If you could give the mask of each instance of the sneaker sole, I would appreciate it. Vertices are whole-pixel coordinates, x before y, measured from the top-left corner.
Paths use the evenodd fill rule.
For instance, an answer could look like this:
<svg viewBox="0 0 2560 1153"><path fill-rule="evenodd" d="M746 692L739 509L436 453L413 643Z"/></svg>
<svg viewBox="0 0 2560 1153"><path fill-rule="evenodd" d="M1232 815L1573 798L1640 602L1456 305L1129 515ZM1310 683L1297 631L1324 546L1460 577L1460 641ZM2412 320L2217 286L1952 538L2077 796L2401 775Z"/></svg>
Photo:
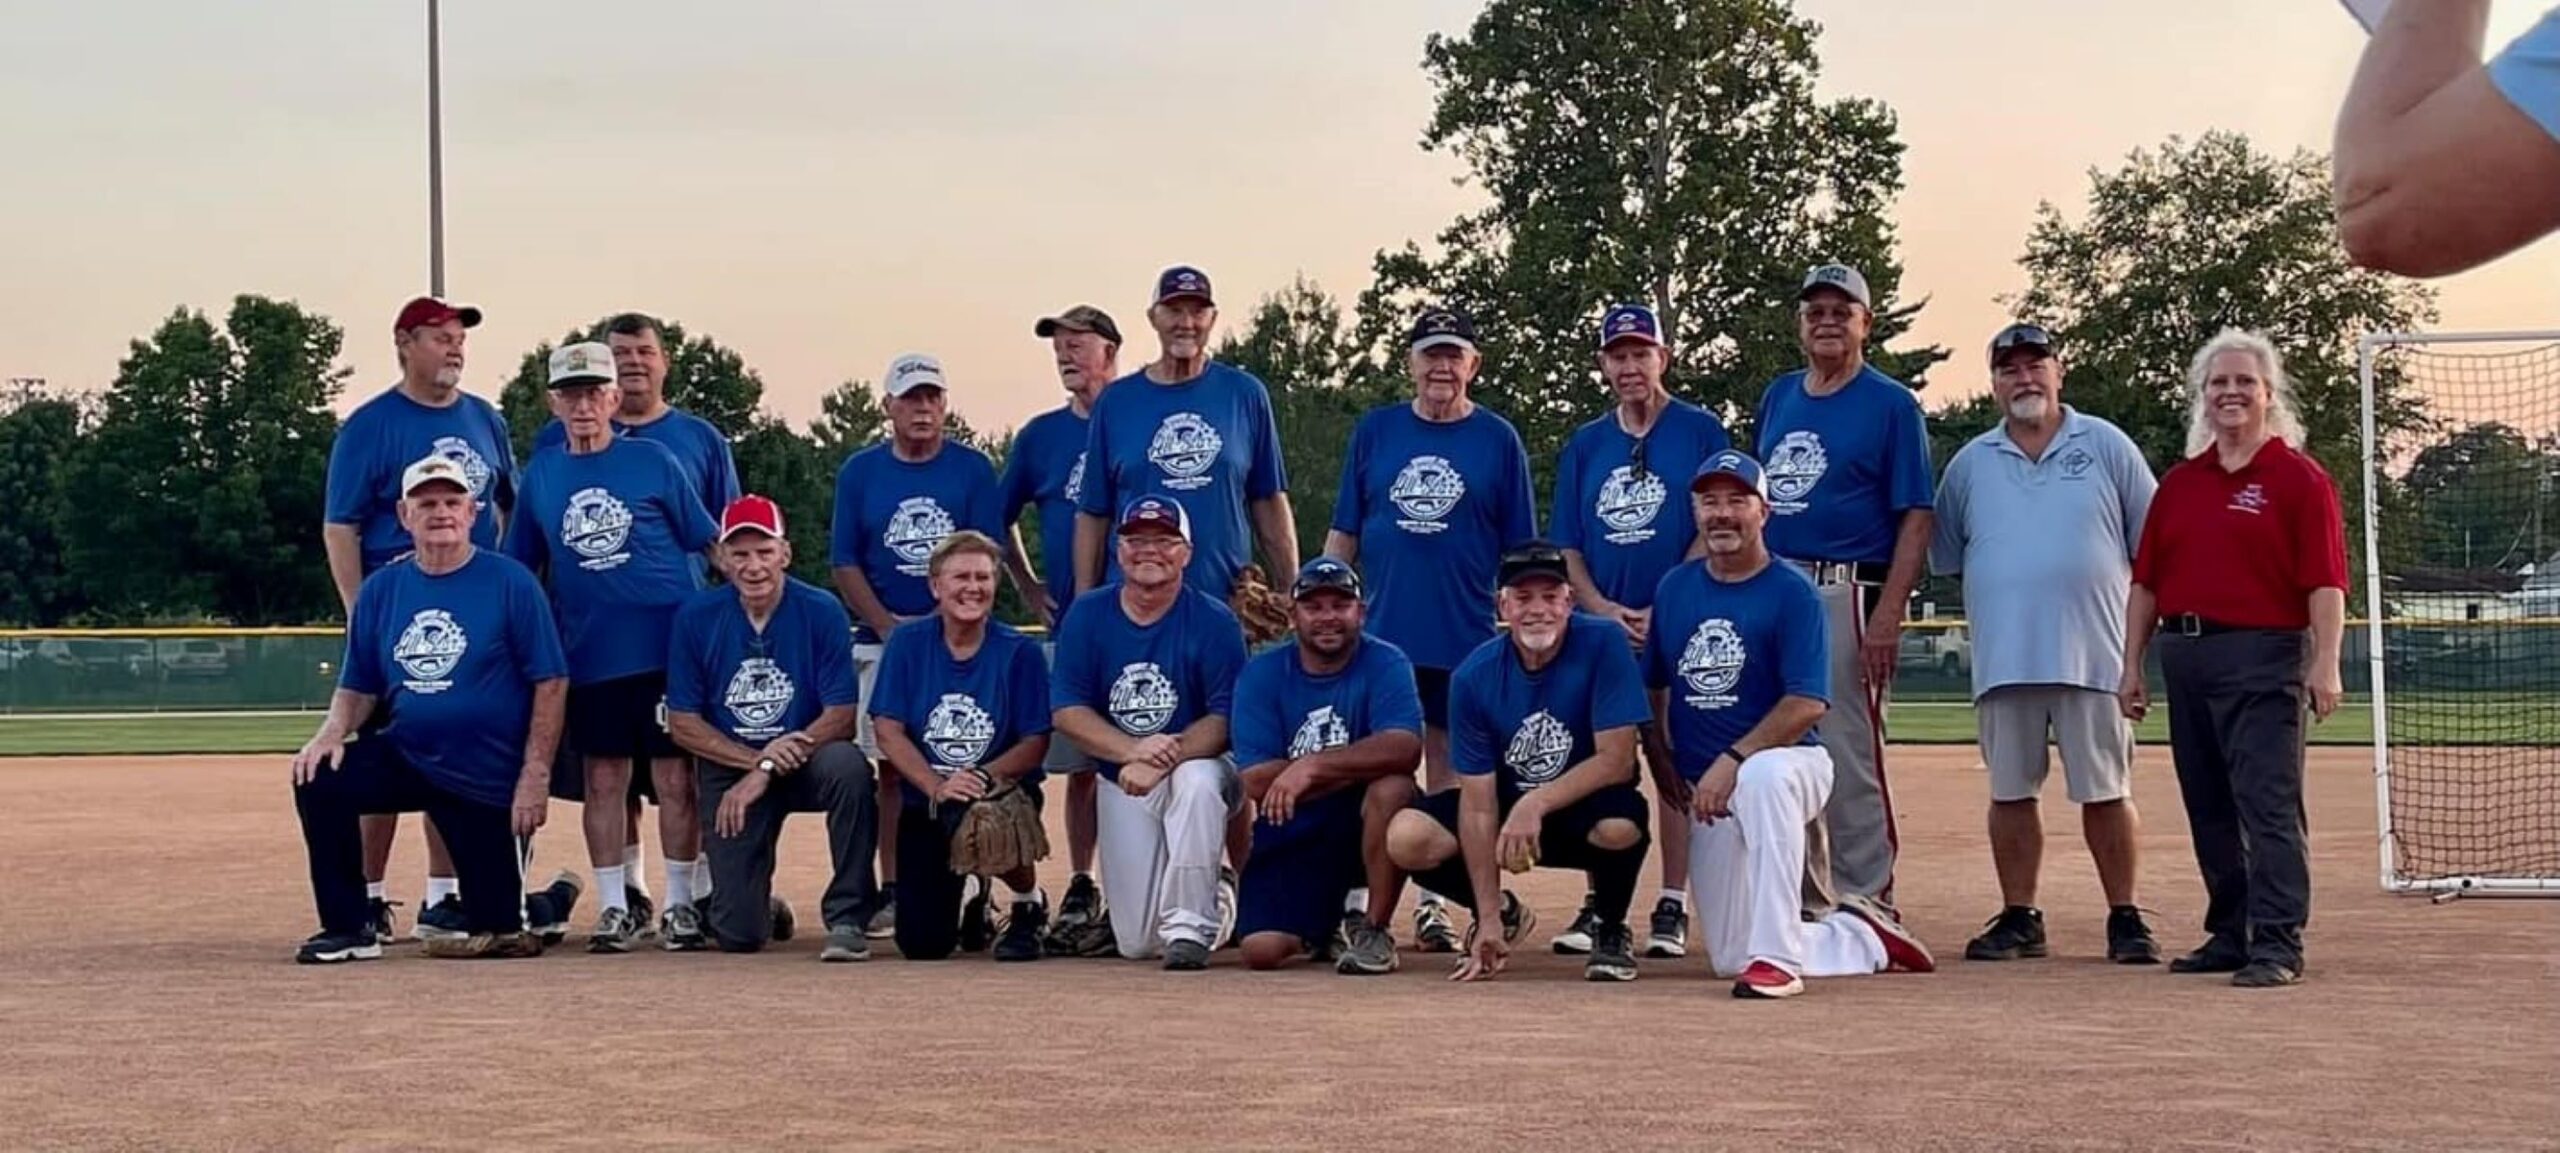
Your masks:
<svg viewBox="0 0 2560 1153"><path fill-rule="evenodd" d="M2006 950L1981 948L1969 942L1965 954L1966 960L1991 962L2024 959L2039 959L2049 956L2049 945L2043 944L2028 945Z"/></svg>
<svg viewBox="0 0 2560 1153"><path fill-rule="evenodd" d="M380 959L382 955L381 946L377 943L332 950L314 951L305 950L297 953L296 962L302 964L336 964Z"/></svg>
<svg viewBox="0 0 2560 1153"><path fill-rule="evenodd" d="M1738 999L1758 999L1775 1000L1791 998L1802 994L1806 990L1800 977L1785 985L1759 985L1736 981L1732 988L1732 996Z"/></svg>
<svg viewBox="0 0 2560 1153"><path fill-rule="evenodd" d="M669 935L662 938L662 950L669 952L703 951L710 947L710 940L705 935Z"/></svg>
<svg viewBox="0 0 2560 1153"><path fill-rule="evenodd" d="M819 954L819 961L826 963L856 963L866 961L871 957L869 951L857 952L829 946Z"/></svg>
<svg viewBox="0 0 2560 1153"><path fill-rule="evenodd" d="M1554 953L1562 955L1587 955L1591 948L1591 940L1587 934L1569 933L1551 940L1551 948Z"/></svg>
<svg viewBox="0 0 2560 1153"><path fill-rule="evenodd" d="M1614 964L1601 963L1586 965L1584 976L1586 981L1601 982L1628 982L1637 979L1638 969L1632 964L1622 966Z"/></svg>
<svg viewBox="0 0 2560 1153"><path fill-rule="evenodd" d="M513 959L539 957L543 948L538 944L501 943L495 940L485 940L474 934L455 938L446 938L430 943L423 951L425 956L438 959Z"/></svg>
<svg viewBox="0 0 2560 1153"><path fill-rule="evenodd" d="M1400 957L1391 952L1382 964L1362 961L1347 953L1336 961L1335 970L1339 975L1354 976L1373 976L1394 973L1400 969Z"/></svg>
<svg viewBox="0 0 2560 1153"><path fill-rule="evenodd" d="M1506 929L1504 935L1505 944L1516 947L1520 942L1533 934L1538 924L1538 918L1535 910L1525 905L1519 907L1519 923L1516 929Z"/></svg>
<svg viewBox="0 0 2560 1153"><path fill-rule="evenodd" d="M594 938L590 937L587 950L591 954L625 954L632 951L632 943L628 938L620 939Z"/></svg>
<svg viewBox="0 0 2560 1153"><path fill-rule="evenodd" d="M2112 963L2123 965L2158 965L2163 961L2156 946L2146 949L2124 949L2110 948L2107 959Z"/></svg>
<svg viewBox="0 0 2560 1153"><path fill-rule="evenodd" d="M1644 951L1644 956L1656 959L1671 959L1682 958L1686 956L1685 944L1678 940L1656 938L1648 941Z"/></svg>
<svg viewBox="0 0 2560 1153"><path fill-rule="evenodd" d="M411 941L422 944L431 943L436 941L463 938L471 935L465 930L455 930L423 925L418 925L413 928Z"/></svg>

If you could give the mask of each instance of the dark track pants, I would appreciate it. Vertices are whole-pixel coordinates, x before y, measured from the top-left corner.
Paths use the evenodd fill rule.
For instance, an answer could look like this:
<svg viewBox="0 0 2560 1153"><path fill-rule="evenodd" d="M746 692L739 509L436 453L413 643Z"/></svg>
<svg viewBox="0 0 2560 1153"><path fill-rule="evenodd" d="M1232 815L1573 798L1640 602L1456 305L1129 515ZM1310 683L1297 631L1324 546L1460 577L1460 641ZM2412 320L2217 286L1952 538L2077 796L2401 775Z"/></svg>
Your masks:
<svg viewBox="0 0 2560 1153"><path fill-rule="evenodd" d="M820 904L825 925L858 924L872 903L874 885L871 864L876 838L873 768L852 743L840 740L818 748L806 765L774 781L748 811L739 835L725 838L715 831L721 798L747 773L706 762L697 766L697 787L704 849L714 884L704 912L708 932L723 951L754 952L764 947L771 935L770 902L777 847L785 818L794 812L824 812L833 874Z"/></svg>
<svg viewBox="0 0 2560 1153"><path fill-rule="evenodd" d="M2306 635L2300 633L2251 630L2192 637L2164 632L2158 640L2175 766L2198 864L2208 896L2205 926L2218 947L2246 951L2251 958L2299 967L2310 900L2303 787Z"/></svg>
<svg viewBox="0 0 2560 1153"><path fill-rule="evenodd" d="M513 835L510 808L470 800L440 788L398 754L387 741L375 734L345 745L341 764L321 768L310 782L292 789L306 847L315 903L322 927L332 933L360 935L371 925L364 873L360 816L422 811L433 822L451 851L469 932L515 933L528 926L563 922L569 911L549 909L547 894L526 895L523 868L530 846Z"/></svg>

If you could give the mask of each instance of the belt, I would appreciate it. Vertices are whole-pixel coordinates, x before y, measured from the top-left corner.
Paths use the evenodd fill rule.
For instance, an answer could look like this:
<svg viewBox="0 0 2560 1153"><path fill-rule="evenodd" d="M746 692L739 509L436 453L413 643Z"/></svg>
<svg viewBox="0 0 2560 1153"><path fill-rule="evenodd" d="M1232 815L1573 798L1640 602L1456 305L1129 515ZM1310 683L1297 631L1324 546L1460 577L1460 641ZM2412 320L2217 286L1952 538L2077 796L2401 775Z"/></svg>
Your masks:
<svg viewBox="0 0 2560 1153"><path fill-rule="evenodd" d="M1849 584L1880 586L1885 583L1889 572L1889 565L1869 562L1797 561L1793 563L1818 585Z"/></svg>
<svg viewBox="0 0 2560 1153"><path fill-rule="evenodd" d="M2193 637L2199 637L2238 632L2265 631L2251 627L2222 623L2191 613L2182 613L2162 617L2159 624L2160 631L2165 634Z"/></svg>

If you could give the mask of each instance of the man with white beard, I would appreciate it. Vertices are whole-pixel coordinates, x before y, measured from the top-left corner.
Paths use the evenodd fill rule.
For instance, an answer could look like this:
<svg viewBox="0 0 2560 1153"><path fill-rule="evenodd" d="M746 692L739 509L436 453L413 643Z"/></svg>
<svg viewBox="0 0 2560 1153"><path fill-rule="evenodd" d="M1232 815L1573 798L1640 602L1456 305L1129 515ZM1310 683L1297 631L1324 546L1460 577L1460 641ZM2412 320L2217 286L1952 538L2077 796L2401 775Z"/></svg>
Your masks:
<svg viewBox="0 0 2560 1153"><path fill-rule="evenodd" d="M1966 948L1971 961L2043 957L2048 949L2043 918L2035 903L2044 842L2038 797L2048 771L2047 735L2060 747L2069 798L2081 806L2083 830L2108 903L2107 956L2118 963L2157 964L2159 950L2135 903L2139 823L2130 792L2131 728L2111 697L2122 676L2130 562L2157 484L2139 450L2117 426L2060 403L2063 369L2047 329L2018 323L2001 330L1989 346L1994 392L2005 422L1973 439L1952 458L1937 490L1932 563L1941 576L1962 573L1979 744L1990 778L1989 836L2004 907Z"/></svg>

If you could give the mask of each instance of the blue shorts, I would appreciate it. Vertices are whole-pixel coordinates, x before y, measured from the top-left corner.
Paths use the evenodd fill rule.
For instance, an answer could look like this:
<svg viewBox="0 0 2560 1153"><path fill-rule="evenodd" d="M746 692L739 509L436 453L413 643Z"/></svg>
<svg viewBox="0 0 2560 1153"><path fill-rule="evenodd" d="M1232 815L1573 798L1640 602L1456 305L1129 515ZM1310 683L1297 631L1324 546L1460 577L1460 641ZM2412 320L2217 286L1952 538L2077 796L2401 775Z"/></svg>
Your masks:
<svg viewBox="0 0 2560 1153"><path fill-rule="evenodd" d="M1294 830L1284 841L1266 841L1258 838L1239 877L1234 935L1239 940L1256 933L1275 932L1290 934L1311 948L1329 941L1342 916L1347 894L1365 883L1365 868L1361 855L1363 789L1348 787L1314 802L1324 807L1322 816L1310 826Z"/></svg>
<svg viewBox="0 0 2560 1153"><path fill-rule="evenodd" d="M1447 730L1449 717L1449 698L1452 670L1417 666L1413 670L1424 722L1429 729Z"/></svg>

